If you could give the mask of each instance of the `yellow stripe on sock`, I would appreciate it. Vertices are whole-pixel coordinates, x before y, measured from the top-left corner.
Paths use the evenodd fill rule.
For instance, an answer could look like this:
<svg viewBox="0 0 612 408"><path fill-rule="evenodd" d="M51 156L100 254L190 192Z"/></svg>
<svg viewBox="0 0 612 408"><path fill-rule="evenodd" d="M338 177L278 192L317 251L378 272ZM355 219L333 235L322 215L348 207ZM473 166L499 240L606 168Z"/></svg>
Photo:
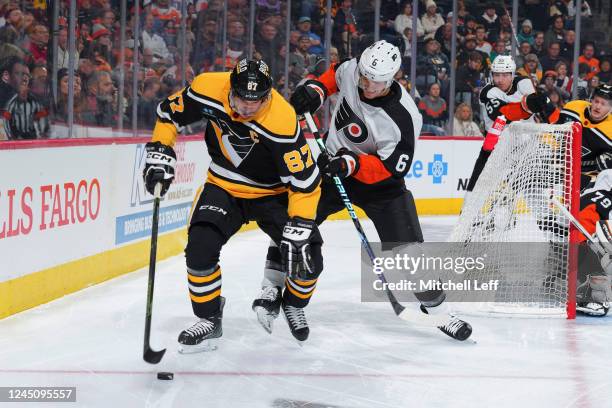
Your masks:
<svg viewBox="0 0 612 408"><path fill-rule="evenodd" d="M309 299L312 295L314 291L314 290L310 292L307 294L303 294L298 292L289 285L286 285L286 289L290 291L293 295L302 299Z"/></svg>
<svg viewBox="0 0 612 408"><path fill-rule="evenodd" d="M209 282L215 279L221 275L221 268L218 268L217 271L210 275L204 276L198 276L188 273L188 280L194 283L202 283Z"/></svg>

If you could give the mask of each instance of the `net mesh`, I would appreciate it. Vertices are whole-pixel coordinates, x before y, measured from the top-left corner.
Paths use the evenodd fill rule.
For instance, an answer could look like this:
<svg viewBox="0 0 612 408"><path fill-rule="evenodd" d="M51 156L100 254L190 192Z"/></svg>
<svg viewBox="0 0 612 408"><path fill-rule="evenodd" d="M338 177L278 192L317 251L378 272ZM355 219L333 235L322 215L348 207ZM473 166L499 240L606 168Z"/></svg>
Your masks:
<svg viewBox="0 0 612 408"><path fill-rule="evenodd" d="M541 315L564 315L568 295L567 280L570 257L569 222L550 201L553 196L570 208L572 197L572 182L576 158L572 150L572 124L559 125L520 123L513 123L504 130L496 147L489 158L473 191L467 195L459 221L448 241L462 243L480 243L470 250L487 253L486 268L480 271L470 271L463 278L480 281L499 280L498 291L491 292L489 301L476 304L463 304L461 308L479 312L492 312ZM469 245L457 244L454 256L459 256ZM504 243L524 243L510 245Z"/></svg>

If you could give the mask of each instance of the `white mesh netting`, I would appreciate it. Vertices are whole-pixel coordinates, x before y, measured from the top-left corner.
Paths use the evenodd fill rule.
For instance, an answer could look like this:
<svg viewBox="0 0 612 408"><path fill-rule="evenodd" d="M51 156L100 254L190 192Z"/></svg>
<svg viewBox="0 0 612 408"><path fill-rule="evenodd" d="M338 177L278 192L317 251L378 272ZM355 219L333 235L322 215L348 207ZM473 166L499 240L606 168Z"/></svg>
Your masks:
<svg viewBox="0 0 612 408"><path fill-rule="evenodd" d="M487 254L486 267L483 271L470 271L463 277L483 282L499 279L499 289L491 294L487 302L458 304L462 311L564 316L568 294L568 270L570 263L569 222L551 202L552 195L569 208L579 203L572 203L572 189L580 189L573 176L580 159L572 150L573 134L572 124L558 125L519 123L513 123L504 130L496 147L489 158L474 189L466 198L461 215L449 241L464 243L483 243L472 246L461 245L453 246L454 256L460 255L462 251L482 251ZM523 243L519 244L502 244L498 243Z"/></svg>

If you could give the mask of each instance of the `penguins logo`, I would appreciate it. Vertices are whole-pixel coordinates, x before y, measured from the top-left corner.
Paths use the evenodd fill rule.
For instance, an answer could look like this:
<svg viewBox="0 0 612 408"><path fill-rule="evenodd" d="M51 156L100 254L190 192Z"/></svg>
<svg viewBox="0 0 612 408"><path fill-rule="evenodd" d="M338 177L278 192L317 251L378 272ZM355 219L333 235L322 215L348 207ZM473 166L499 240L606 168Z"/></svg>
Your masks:
<svg viewBox="0 0 612 408"><path fill-rule="evenodd" d="M335 126L337 131L341 131L346 138L351 142L357 144L365 142L368 137L368 132L365 124L352 110L346 99L343 98L335 118Z"/></svg>

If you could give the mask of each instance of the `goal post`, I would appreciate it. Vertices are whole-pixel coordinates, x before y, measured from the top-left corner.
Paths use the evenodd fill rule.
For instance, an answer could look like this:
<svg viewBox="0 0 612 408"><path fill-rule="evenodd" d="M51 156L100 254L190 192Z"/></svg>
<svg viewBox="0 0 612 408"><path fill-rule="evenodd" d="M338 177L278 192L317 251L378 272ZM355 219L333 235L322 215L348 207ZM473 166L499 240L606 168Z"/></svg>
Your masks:
<svg viewBox="0 0 612 408"><path fill-rule="evenodd" d="M580 201L581 140L582 131L579 122L559 125L514 122L505 128L495 149L489 158L472 192L467 194L461 214L449 241L463 244L457 246L459 252L469 242L491 249L486 270L472 271L464 278L481 280L499 279L500 285L493 300L478 305L479 312L495 312L522 315L557 315L575 319L575 309L578 231L551 202L553 196L566 206L574 216L578 216ZM522 248L538 249L535 255L521 254ZM473 304L466 303L462 308L474 308Z"/></svg>

